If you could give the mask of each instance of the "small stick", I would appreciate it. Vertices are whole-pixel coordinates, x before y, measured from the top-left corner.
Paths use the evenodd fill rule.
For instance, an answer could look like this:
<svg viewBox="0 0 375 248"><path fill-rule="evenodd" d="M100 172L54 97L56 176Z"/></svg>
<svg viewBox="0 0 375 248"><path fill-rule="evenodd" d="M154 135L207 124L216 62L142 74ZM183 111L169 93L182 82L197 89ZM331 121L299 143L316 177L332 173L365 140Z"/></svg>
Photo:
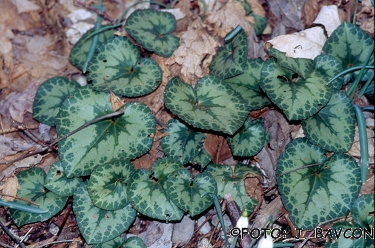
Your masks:
<svg viewBox="0 0 375 248"><path fill-rule="evenodd" d="M0 193L0 195L10 197L23 201L27 202L31 204L33 204L39 206L41 205L30 200L23 198L11 195Z"/></svg>
<svg viewBox="0 0 375 248"><path fill-rule="evenodd" d="M20 244L22 248L26 248L26 246L22 243L20 243L20 238L16 236L8 230L8 229L2 222L1 220L0 222L0 226L5 232L16 244Z"/></svg>
<svg viewBox="0 0 375 248"><path fill-rule="evenodd" d="M104 12L83 3L77 0L74 0L74 4L78 5L87 9L94 12L98 15L102 17L106 20L110 22L111 24L115 24L116 22L116 20L115 20L109 16Z"/></svg>

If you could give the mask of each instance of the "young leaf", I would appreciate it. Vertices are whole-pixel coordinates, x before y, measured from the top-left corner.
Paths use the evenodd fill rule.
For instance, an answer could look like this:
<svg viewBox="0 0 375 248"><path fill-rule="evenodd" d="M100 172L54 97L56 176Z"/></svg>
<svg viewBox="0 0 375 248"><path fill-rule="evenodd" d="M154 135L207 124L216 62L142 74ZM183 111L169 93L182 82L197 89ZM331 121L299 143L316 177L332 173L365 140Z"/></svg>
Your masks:
<svg viewBox="0 0 375 248"><path fill-rule="evenodd" d="M248 110L252 110L259 109L267 105L271 104L271 102L266 95L261 89L259 85L259 81L261 76L261 71L264 63L262 59L258 58L259 59L251 59L247 60L245 64L243 73L234 77L224 80L238 93L239 93L244 100L247 104Z"/></svg>
<svg viewBox="0 0 375 248"><path fill-rule="evenodd" d="M93 171L90 177L88 185L88 191L91 199L94 205L102 209L107 210L116 210L125 207L128 203L126 191L126 186L129 179L130 175L134 170L134 166L129 161L123 160L116 160L102 165Z"/></svg>
<svg viewBox="0 0 375 248"><path fill-rule="evenodd" d="M320 72L309 71L312 67L309 59L302 59L294 60L293 58L286 58L281 59L270 59L265 62L262 71L260 85L267 95L278 107L282 109L289 120L299 120L308 118L320 110L329 100L332 94L333 90L331 86L325 84L329 80L327 75L322 74L319 67L314 68ZM281 66L280 63L286 67ZM292 68L292 70L287 68Z"/></svg>
<svg viewBox="0 0 375 248"><path fill-rule="evenodd" d="M203 133L197 132L194 131L184 124L177 119L171 119L168 123L168 131L169 135L163 138L161 143L163 150L167 156L171 157L175 160L182 164L185 164L190 161L197 156L200 150L203 149L203 145L202 141L205 137Z"/></svg>
<svg viewBox="0 0 375 248"><path fill-rule="evenodd" d="M255 155L262 149L264 144L266 140L266 134L264 130L262 121L260 120L251 121L250 117L248 117L244 124L237 132L234 136L227 138L229 144L232 150L234 156L246 157L250 157Z"/></svg>
<svg viewBox="0 0 375 248"><path fill-rule="evenodd" d="M183 215L183 211L176 206L169 198L166 193L164 188L161 186L166 184L159 182L162 180L156 180L152 179L149 171L145 169L141 168L132 173L129 181L127 189L128 199L136 210L142 214L156 219L162 220L177 221L181 220Z"/></svg>
<svg viewBox="0 0 375 248"><path fill-rule="evenodd" d="M125 26L126 31L139 43L146 49L164 57L168 57L172 55L174 51L178 48L179 44L179 38L169 33L173 32L176 26L176 19L172 14L167 12L163 12L151 9L138 9L131 13L131 14L126 21Z"/></svg>
<svg viewBox="0 0 375 248"><path fill-rule="evenodd" d="M77 177L71 178L67 178L66 175L65 171L62 165L60 160L58 160L58 161L54 163L48 172L44 186L45 187L54 193L61 196L71 196L82 181L82 179Z"/></svg>
<svg viewBox="0 0 375 248"><path fill-rule="evenodd" d="M105 242L115 238L127 230L133 222L136 216L136 211L129 205L127 205L123 208L113 211L109 211L98 208L91 203L91 199L87 190L87 180L79 186L74 194L73 210L76 217L78 226L82 235L88 244L96 244Z"/></svg>
<svg viewBox="0 0 375 248"><path fill-rule="evenodd" d="M88 30L73 47L69 55L69 62L76 67L82 71L86 60L87 54L89 52L91 45L92 41L92 37L90 38L86 38L93 34L95 30L95 28L91 28L93 29ZM99 35L97 45L97 47L102 43L109 39L110 39L116 36L114 34L116 30L112 28L112 29L107 30L102 32L97 35ZM105 26L101 27L105 29Z"/></svg>
<svg viewBox="0 0 375 248"><path fill-rule="evenodd" d="M368 215L372 212L374 212L374 195L372 194L361 195L358 199L356 199L351 207L353 220L357 223L363 228L367 228L370 226L374 227L374 216Z"/></svg>
<svg viewBox="0 0 375 248"><path fill-rule="evenodd" d="M10 208L9 209L11 216L15 223L18 227L22 226L26 224L37 222L41 222L49 219L63 209L68 198L67 196L61 196L57 195L52 192L45 189L44 187L46 176L46 174L42 168L35 167L28 170L20 172L17 176L18 181L20 185L20 188L17 193L17 196L23 198L27 199L39 204L39 208L48 210L48 212L39 214L31 213ZM15 200L15 202L21 203L27 205L31 205L31 203L26 203L20 200Z"/></svg>
<svg viewBox="0 0 375 248"><path fill-rule="evenodd" d="M210 164L207 168L206 172L211 174L217 182L218 194L219 198L223 198L225 194L230 193L234 200L239 205L240 209L246 209L250 211L255 207L256 207L258 203L257 199L252 198L246 194L246 190L244 184L244 179L247 174L252 174L257 176L261 176L261 172L256 168L248 165L242 164L236 164L233 171L229 165Z"/></svg>
<svg viewBox="0 0 375 248"><path fill-rule="evenodd" d="M219 78L225 79L236 76L243 73L246 62L247 51L248 45L247 39L245 31L241 27L241 30L236 34L234 38L225 43L225 47L218 48L217 52L214 56L211 63L209 67L210 71L210 74ZM227 36L231 35L230 32Z"/></svg>
<svg viewBox="0 0 375 248"><path fill-rule="evenodd" d="M322 49L324 53L333 56L338 59L338 60L342 66L343 70L353 67L358 66L362 66L366 61L368 55L371 51L374 41L372 37L360 28L353 24L347 22L343 22L339 27L337 27L325 43ZM359 73L359 71L351 73L344 75L344 84L346 84L354 75Z"/></svg>
<svg viewBox="0 0 375 248"><path fill-rule="evenodd" d="M164 98L166 107L183 120L197 128L207 129L232 134L240 128L245 120L248 113L246 105L239 94L233 90L232 90L230 86L216 77L208 76L209 77L204 77L198 81L197 85L193 88L189 85L183 82L179 77L175 77L170 80L167 85L164 92Z"/></svg>
<svg viewBox="0 0 375 248"><path fill-rule="evenodd" d="M70 96L76 90L81 86L78 83L74 81L64 77L57 76L49 79L43 82L38 89L35 96L33 104L33 118L40 122L51 126L55 126L55 117L59 111L60 107L66 98Z"/></svg>
<svg viewBox="0 0 375 248"><path fill-rule="evenodd" d="M352 204L358 195L360 187L360 171L354 159L348 155L339 153L334 155L325 162L324 150L310 143L305 139L298 138L288 144L285 150L281 155L277 164L277 177L278 187L283 204L290 214L291 219L295 225L303 229L309 229L313 228L321 222L327 221L345 215L349 211Z"/></svg>
<svg viewBox="0 0 375 248"><path fill-rule="evenodd" d="M320 110L317 114L302 122L305 135L310 141L329 151L340 152L347 152L350 148L353 142L355 127L355 119L353 105L345 93L339 91L334 93L326 106Z"/></svg>
<svg viewBox="0 0 375 248"><path fill-rule="evenodd" d="M153 140L152 135L155 131L155 120L149 108L145 104L135 102L133 103L128 103L122 107L124 113L118 117L102 120L92 124L80 131L59 142L59 156L68 178L89 175L96 166L113 160L124 159L133 159L146 153L151 147ZM109 101L109 93L97 92L87 87L76 90L75 94L64 102L56 119L58 137L61 137L78 128L84 124L99 117L112 113L111 105Z"/></svg>
<svg viewBox="0 0 375 248"><path fill-rule="evenodd" d="M192 180L190 173L185 169L180 169L170 174L169 178L168 176L166 191L168 194L170 199L180 208L185 211L189 211L190 216L194 216L201 213L213 204L212 198L208 195L201 197L202 194L206 192L210 193L217 194L217 187L215 179L208 173L204 172L200 173Z"/></svg>
<svg viewBox="0 0 375 248"><path fill-rule="evenodd" d="M158 64L154 60L147 58L140 58L139 48L133 44L125 37L118 36L103 43L98 47L96 52L88 65L88 72L87 79L93 81L93 87L95 90L108 92L108 88L104 80L105 77L109 87L115 94L130 97L136 97L145 95L153 91L160 85L162 78L162 71Z"/></svg>

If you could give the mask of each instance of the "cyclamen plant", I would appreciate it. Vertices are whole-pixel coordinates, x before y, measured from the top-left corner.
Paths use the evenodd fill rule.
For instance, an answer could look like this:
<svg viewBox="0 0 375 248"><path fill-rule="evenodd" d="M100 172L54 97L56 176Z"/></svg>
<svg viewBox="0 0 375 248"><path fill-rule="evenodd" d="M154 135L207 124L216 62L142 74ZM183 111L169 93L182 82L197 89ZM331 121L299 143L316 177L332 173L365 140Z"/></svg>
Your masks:
<svg viewBox="0 0 375 248"><path fill-rule="evenodd" d="M373 64L373 57L366 56L375 48L373 39L354 25L345 22L337 28L324 45L322 54L313 60L288 58L281 52L271 48L269 60L246 58L248 45L245 32L239 27L225 38L224 47L219 48L210 65L210 75L201 78L194 87L177 77L170 78L164 92L165 105L176 117L168 122L167 135L161 143L165 156L154 163L151 170L135 169L130 161L150 151L157 123L150 108L141 102L128 103L116 108L110 102L110 93L126 97L139 97L153 92L162 82L162 70L156 61L141 56L139 47L168 58L179 45L179 39L171 34L177 24L172 14L149 9L132 12L124 26L128 33L139 45L134 44L126 37L115 36L112 28L104 27L102 33L94 29L86 33L72 50L68 61L83 70L87 54L93 42L93 37L97 37L96 50L87 66L87 77L91 84L81 88L75 81L62 77L54 77L44 82L37 91L33 107L34 118L40 122L56 127L59 139L58 144L59 161L53 164L47 175L41 168L32 168L17 175L21 188L16 195L37 202L47 213L30 213L17 208L9 209L17 226L49 219L62 209L69 196L73 196L73 209L80 230L87 243L98 247L133 244L133 247L146 247L139 238L124 239L122 234L129 229L138 213L162 221L180 221L184 215L197 216L212 206L213 200L207 193L222 197L229 192L241 209L251 212L259 202L247 194L243 181L249 174L261 180L262 174L258 168L239 163L235 166L213 164L210 157L203 147L205 136L203 132L220 134L226 138L234 156L243 159L254 157L263 147L267 137L261 119L251 120L248 112L268 106L276 106L288 119L302 124L306 137L296 139L289 143L277 162L277 182L282 201L296 227L310 230L320 223L344 216L351 211L355 223L336 223L340 226L367 228L374 225L374 219L367 216L374 198L368 195L357 198L361 184L365 179L353 158L346 154L354 141L355 113L352 101L340 89L359 75L354 72L339 78L327 85L328 81L348 67ZM197 162L203 170L194 177L186 166ZM364 79L373 76L373 70L368 70ZM329 158L327 152L334 153Z"/></svg>

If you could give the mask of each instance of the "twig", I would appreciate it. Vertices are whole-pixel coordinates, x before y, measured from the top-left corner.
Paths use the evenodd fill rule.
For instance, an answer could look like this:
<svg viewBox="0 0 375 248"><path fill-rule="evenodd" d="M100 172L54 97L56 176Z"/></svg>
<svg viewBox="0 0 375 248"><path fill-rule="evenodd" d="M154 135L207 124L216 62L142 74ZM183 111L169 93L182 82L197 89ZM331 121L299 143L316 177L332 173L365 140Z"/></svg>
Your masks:
<svg viewBox="0 0 375 248"><path fill-rule="evenodd" d="M22 243L26 238L29 234L33 228L32 226L24 236L23 234L22 240L21 238L20 243L15 246L15 248L18 248L19 245L22 244Z"/></svg>
<svg viewBox="0 0 375 248"><path fill-rule="evenodd" d="M41 205L39 204L27 199L15 196L2 193L0 193L0 195L10 197L23 201L28 202L28 203L33 204L39 206Z"/></svg>
<svg viewBox="0 0 375 248"><path fill-rule="evenodd" d="M320 165L323 163L314 163L316 164L311 164L300 167L287 172L281 174L280 176L283 176L290 173L298 170L303 169L314 166Z"/></svg>
<svg viewBox="0 0 375 248"><path fill-rule="evenodd" d="M16 236L8 230L8 229L0 220L0 226L5 232L16 244L20 244L22 246L20 247L26 248L26 246L22 243L20 243L20 238Z"/></svg>
<svg viewBox="0 0 375 248"><path fill-rule="evenodd" d="M28 137L33 141L38 144L42 145L43 146L49 146L51 148L50 146L43 141L41 140L37 137L31 132L29 130L27 126L26 126L22 123L16 122L18 121L13 120L13 123L18 126L15 126L15 127L24 132L27 136Z"/></svg>
<svg viewBox="0 0 375 248"><path fill-rule="evenodd" d="M37 248L41 248L49 245L61 243L70 242L81 242L78 240L59 240L61 241L56 241L41 245L42 246L37 246Z"/></svg>
<svg viewBox="0 0 375 248"><path fill-rule="evenodd" d="M105 119L116 117L121 115L124 113L124 109L119 109L121 110L102 116L101 116L90 121L86 123L74 130L70 132L62 137L58 139L52 143L51 144L51 145L55 145L56 144L62 140L74 134L90 125Z"/></svg>
<svg viewBox="0 0 375 248"><path fill-rule="evenodd" d="M44 147L44 148L37 150L31 153L29 153L13 160L12 160L5 162L0 162L0 165L5 164L7 165L10 164L17 162L24 159L25 158L35 155L36 155L48 150L50 148L48 147Z"/></svg>
<svg viewBox="0 0 375 248"><path fill-rule="evenodd" d="M96 13L98 15L102 17L106 20L110 22L111 24L115 24L116 22L116 20L115 20L109 16L104 12L97 9L88 5L77 0L74 0L74 4L78 5L87 9L91 11Z"/></svg>

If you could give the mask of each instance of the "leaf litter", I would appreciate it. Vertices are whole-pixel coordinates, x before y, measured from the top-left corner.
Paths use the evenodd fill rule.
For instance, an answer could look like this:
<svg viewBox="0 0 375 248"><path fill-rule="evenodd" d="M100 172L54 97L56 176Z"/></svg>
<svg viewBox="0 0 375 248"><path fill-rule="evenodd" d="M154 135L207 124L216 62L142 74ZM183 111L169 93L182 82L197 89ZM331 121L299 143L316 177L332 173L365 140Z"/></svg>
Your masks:
<svg viewBox="0 0 375 248"><path fill-rule="evenodd" d="M2 122L9 119L22 123L26 126L33 124L25 116L31 114L31 106L36 89L40 83L52 76L59 75L70 76L79 75L79 71L68 63L67 57L72 45L67 39L67 32L74 24L65 23L64 17L80 7L74 7L71 1L61 0L57 3L48 5L44 1L6 0L0 2L0 8L9 10L0 15L0 30L3 35L0 38L0 94ZM150 168L154 161L164 156L160 146L161 136L169 134L163 131L173 115L164 108L163 90L171 76L179 76L185 81L193 85L202 77L209 74L208 67L216 50L220 46L225 35L238 25L242 25L248 35L252 32L253 17L246 16L242 3L237 1L220 1L206 0L207 8L205 13L200 0L194 5L189 1L183 0L178 2L174 11L182 18L177 22L176 33L180 38L180 46L170 58L152 55L163 70L163 79L160 87L145 97L130 99L120 99L112 96L112 102L118 104L130 101L142 101L148 105L157 119L158 123L153 145L147 154L133 161L136 168ZM319 53L325 37L320 27L305 29L313 24L325 3L321 1L265 1L247 0L255 14L278 21L269 23L272 34L266 34L253 42L261 44L270 39L274 47L279 45L292 57L315 56ZM301 126L291 124L275 110L266 109L261 115L265 121L264 125L270 137L269 145L265 144L261 152L250 161L243 161L259 167L265 176L262 186L270 188L276 184L275 168L277 159L283 151L287 143L303 132ZM251 182L247 189L258 198L266 195L268 200L263 200L253 222L252 227L264 226L271 214L275 220L285 213L275 188L263 193L254 186L260 184L257 180ZM0 159L12 160L41 147L17 132L7 133L3 132L0 138ZM1 189L3 193L16 194L17 186L13 174L23 168L42 164L42 159L52 164L55 159L45 159L40 155L23 159L9 166L0 165ZM207 134L203 147L217 163L235 164L242 161L233 157L226 141L222 136ZM367 0L363 0L360 6L357 20L363 29L373 34L373 9ZM323 17L331 23L346 20L354 12L353 1L346 1L333 12ZM109 15L115 17L132 2L128 1L105 2ZM373 164L373 129L368 129L370 157ZM353 146L349 153L360 158L357 134ZM374 185L369 180L362 188L363 193L373 193ZM275 36L290 35L282 41L275 41ZM279 219L279 223L288 223L288 216ZM89 25L93 25L95 21L88 18L84 21ZM65 211L56 218L61 224ZM334 28L317 21L325 26L328 33ZM19 235L25 234L29 229L21 228ZM42 227L43 223L35 223L30 226ZM146 6L138 5L135 8L143 8ZM330 5L335 1L325 1ZM79 236L77 228L75 238ZM328 9L334 9L334 6L329 6ZM248 55L256 57L255 53ZM61 226L62 231L67 230Z"/></svg>

